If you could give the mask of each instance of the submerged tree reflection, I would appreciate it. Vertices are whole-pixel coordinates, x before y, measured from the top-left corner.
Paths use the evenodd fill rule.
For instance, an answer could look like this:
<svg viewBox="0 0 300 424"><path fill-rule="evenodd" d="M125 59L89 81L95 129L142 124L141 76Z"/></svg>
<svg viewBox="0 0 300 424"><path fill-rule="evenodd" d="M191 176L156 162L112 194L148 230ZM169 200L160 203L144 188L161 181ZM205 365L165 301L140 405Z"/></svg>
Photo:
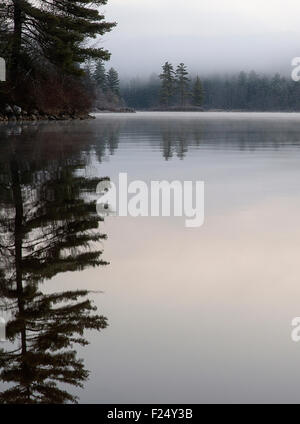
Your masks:
<svg viewBox="0 0 300 424"><path fill-rule="evenodd" d="M47 293L42 291L42 283L63 272L76 271L107 264L103 259L99 241L107 237L99 232L99 218L96 212L95 200L92 195L100 179L82 177L78 170L85 166L79 149L64 150L63 145L68 146L68 140L61 140L62 134L59 133L60 143L55 155L49 152L47 141L40 136L39 150L26 148L26 154L16 137L8 137L0 162L0 201L1 205L0 222L0 302L11 315L7 328L8 348L0 349L0 378L5 385L5 389L0 395L0 403L61 403L76 402L77 398L67 390L66 385L82 386L89 374L82 360L77 357L76 344L87 345L84 335L85 330L101 330L107 327L107 320L104 316L98 315L90 300L88 291L68 291L56 293L51 292L51 287L47 287ZM34 143L34 134L31 130L27 143Z"/></svg>

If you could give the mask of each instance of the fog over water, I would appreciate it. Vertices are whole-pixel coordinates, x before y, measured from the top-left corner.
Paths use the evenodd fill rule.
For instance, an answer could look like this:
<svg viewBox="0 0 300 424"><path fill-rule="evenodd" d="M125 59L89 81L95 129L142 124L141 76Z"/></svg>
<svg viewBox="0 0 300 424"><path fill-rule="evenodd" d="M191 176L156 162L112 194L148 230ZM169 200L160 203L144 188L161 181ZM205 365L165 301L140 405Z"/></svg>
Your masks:
<svg viewBox="0 0 300 424"><path fill-rule="evenodd" d="M103 9L109 19L118 22L118 27L104 37L101 44L112 52L111 65L117 68L124 77L141 76L148 76L153 72L159 72L161 64L167 60L176 63L184 61L192 71L204 74L215 72L221 73L244 70L249 71L253 69L259 72L279 72L287 74L291 71L291 59L296 56L300 56L300 29L298 19L300 12L300 3L296 0L274 0L270 2L262 2L258 0L203 0L191 0L184 2L177 0L110 0Z"/></svg>

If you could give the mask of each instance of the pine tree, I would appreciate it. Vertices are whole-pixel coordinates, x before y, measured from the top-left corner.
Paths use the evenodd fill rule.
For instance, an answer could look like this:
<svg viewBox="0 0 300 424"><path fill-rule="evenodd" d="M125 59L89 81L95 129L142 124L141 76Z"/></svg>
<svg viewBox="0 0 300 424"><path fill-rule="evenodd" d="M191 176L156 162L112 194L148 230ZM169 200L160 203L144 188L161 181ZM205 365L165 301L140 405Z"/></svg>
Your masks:
<svg viewBox="0 0 300 424"><path fill-rule="evenodd" d="M193 91L193 104L198 107L201 107L203 104L204 97L203 92L203 88L202 83L199 76L197 76L194 84Z"/></svg>
<svg viewBox="0 0 300 424"><path fill-rule="evenodd" d="M163 71L161 75L160 76L162 83L160 96L161 102L164 106L169 107L174 95L175 87L174 67L168 62L166 62L163 66Z"/></svg>
<svg viewBox="0 0 300 424"><path fill-rule="evenodd" d="M106 4L108 0L96 0L92 3L85 0L53 0L43 1L17 0L6 0L5 9L9 31L6 37L6 56L9 74L9 80L13 89L17 90L37 69L52 67L59 73L70 75L83 75L79 65L90 59L97 59L108 60L110 56L109 52L101 48L88 47L85 42L89 38L95 38L111 30L116 24L106 22L104 17L97 8Z"/></svg>
<svg viewBox="0 0 300 424"><path fill-rule="evenodd" d="M107 77L105 69L104 63L102 60L98 60L100 61L97 61L95 70L93 75L93 79L95 80L97 88L99 88L103 91L105 91L107 88Z"/></svg>
<svg viewBox="0 0 300 424"><path fill-rule="evenodd" d="M181 107L185 107L186 101L190 94L189 91L189 81L187 67L182 63L177 67L176 74L176 83L178 91L180 102Z"/></svg>
<svg viewBox="0 0 300 424"><path fill-rule="evenodd" d="M115 95L119 97L120 93L120 84L118 72L113 68L110 68L110 69L107 74L107 88Z"/></svg>

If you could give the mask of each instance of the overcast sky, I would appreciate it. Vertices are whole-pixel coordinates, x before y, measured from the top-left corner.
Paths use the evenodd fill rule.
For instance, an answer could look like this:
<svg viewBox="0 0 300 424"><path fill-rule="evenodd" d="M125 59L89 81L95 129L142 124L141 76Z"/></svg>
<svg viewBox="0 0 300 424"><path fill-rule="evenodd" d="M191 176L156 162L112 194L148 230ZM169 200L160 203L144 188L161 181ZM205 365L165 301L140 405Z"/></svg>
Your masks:
<svg viewBox="0 0 300 424"><path fill-rule="evenodd" d="M300 56L300 0L295 0L110 0L103 10L109 20L118 21L118 27L104 37L101 44L112 52L111 65L115 66L123 76L147 76L154 72L158 73L162 64L167 60L175 64L184 61L192 71L200 73L232 71L253 69L262 72L289 72L291 68L290 62L293 57Z"/></svg>

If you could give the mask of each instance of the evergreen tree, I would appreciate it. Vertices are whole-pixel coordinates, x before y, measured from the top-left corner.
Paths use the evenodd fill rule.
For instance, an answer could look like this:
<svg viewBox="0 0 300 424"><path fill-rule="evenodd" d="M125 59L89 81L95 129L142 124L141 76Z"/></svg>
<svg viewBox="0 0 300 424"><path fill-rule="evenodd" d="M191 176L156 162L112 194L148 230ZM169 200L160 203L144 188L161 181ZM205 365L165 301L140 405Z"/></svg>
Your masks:
<svg viewBox="0 0 300 424"><path fill-rule="evenodd" d="M95 70L93 76L93 78L96 83L97 88L99 88L103 91L105 91L107 88L107 77L105 68L104 63L102 60L98 60L100 61L97 61Z"/></svg>
<svg viewBox="0 0 300 424"><path fill-rule="evenodd" d="M273 75L259 75L253 71L249 73L242 72L231 76L226 75L210 76L204 78L201 82L205 95L203 99L203 106L206 109L229 110L268 111L300 111L300 85L289 78L277 74ZM122 94L126 102L129 107L144 109L150 109L157 108L159 100L165 106L170 105L173 100L173 92L174 84L169 84L170 79L166 73L161 76L163 80L163 86L156 80L152 83L135 80L124 86ZM194 92L195 88L193 83L193 104L195 104ZM198 101L202 97L197 95ZM202 103L197 101L197 105Z"/></svg>
<svg viewBox="0 0 300 424"><path fill-rule="evenodd" d="M193 91L193 104L198 107L201 107L203 104L203 88L202 83L199 76L197 76L194 84Z"/></svg>
<svg viewBox="0 0 300 424"><path fill-rule="evenodd" d="M190 81L188 77L188 73L187 68L184 64L185 63L181 63L177 68L176 73L176 83L178 91L180 103L181 107L185 107L186 101L190 94L189 91L189 83Z"/></svg>
<svg viewBox="0 0 300 424"><path fill-rule="evenodd" d="M147 109L159 106L160 96L161 82L157 74L153 74L148 81L142 81L138 78L133 79L123 86L122 92L122 96L124 99L126 104L136 109Z"/></svg>
<svg viewBox="0 0 300 424"><path fill-rule="evenodd" d="M114 95L119 96L120 94L120 84L118 72L113 68L110 68L107 74L107 87Z"/></svg>
<svg viewBox="0 0 300 424"><path fill-rule="evenodd" d="M49 66L54 68L56 72L68 75L83 75L79 65L90 59L99 59L108 60L110 56L109 52L101 48L88 47L85 42L87 38L95 38L111 30L116 24L106 22L104 17L97 8L106 4L108 0L96 0L92 3L85 0L53 0L43 1L17 0L6 0L5 5L5 10L9 30L6 36L6 45L9 82L13 90L17 91L19 86L23 85L26 80L36 72L45 71Z"/></svg>
<svg viewBox="0 0 300 424"><path fill-rule="evenodd" d="M169 107L174 95L175 89L175 84L174 69L172 65L168 62L166 62L163 66L163 71L161 75L160 76L161 82L162 80L161 91L160 96L161 102L164 106Z"/></svg>

